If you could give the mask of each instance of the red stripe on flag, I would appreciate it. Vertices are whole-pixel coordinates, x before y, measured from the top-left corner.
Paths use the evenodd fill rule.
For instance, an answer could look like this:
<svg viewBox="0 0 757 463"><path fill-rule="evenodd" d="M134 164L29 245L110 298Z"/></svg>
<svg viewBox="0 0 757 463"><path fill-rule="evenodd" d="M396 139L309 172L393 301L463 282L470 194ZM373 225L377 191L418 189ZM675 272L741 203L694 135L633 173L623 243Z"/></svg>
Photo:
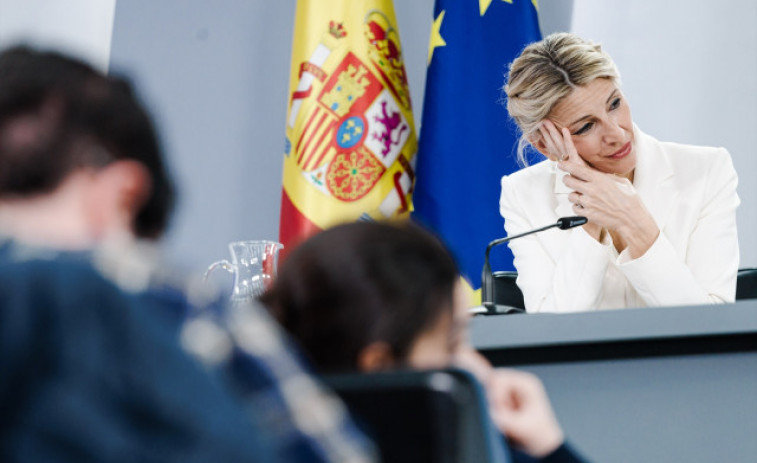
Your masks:
<svg viewBox="0 0 757 463"><path fill-rule="evenodd" d="M334 121L324 130L317 142L314 148L302 165L303 166L303 170L308 171L318 166L325 155L328 151L328 149L322 149L320 155L316 161L311 169L309 164L314 154L318 152L321 144L326 135L330 134L336 125L336 121Z"/></svg>
<svg viewBox="0 0 757 463"><path fill-rule="evenodd" d="M320 111L316 110L309 118L300 136L295 149L295 153L300 153L297 161L299 165L302 158L302 153L300 150L300 146L304 139L307 138L308 131L311 124L316 118Z"/></svg>
<svg viewBox="0 0 757 463"><path fill-rule="evenodd" d="M279 233L279 241L285 245L280 254L280 259L283 261L287 254L293 250L301 241L322 230L302 214L292 202L285 191L282 189L281 211Z"/></svg>
<svg viewBox="0 0 757 463"><path fill-rule="evenodd" d="M325 156L329 155L331 153L336 153L337 151L335 147L330 144L328 145L327 145L325 149L323 149L319 157L313 165L313 169L317 169L321 164Z"/></svg>
<svg viewBox="0 0 757 463"><path fill-rule="evenodd" d="M300 159L306 153L308 152L308 148L314 137L323 124L328 114L324 112L320 119L312 130L312 135L308 135L308 139L307 140L302 148L302 151L300 155ZM299 158L298 161L299 164Z"/></svg>

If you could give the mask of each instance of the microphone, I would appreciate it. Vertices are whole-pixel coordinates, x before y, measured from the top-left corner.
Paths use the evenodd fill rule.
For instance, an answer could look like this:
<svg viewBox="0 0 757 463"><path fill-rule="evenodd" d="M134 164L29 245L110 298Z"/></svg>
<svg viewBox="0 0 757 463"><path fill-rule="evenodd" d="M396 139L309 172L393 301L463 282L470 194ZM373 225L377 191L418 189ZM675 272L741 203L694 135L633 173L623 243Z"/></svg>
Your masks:
<svg viewBox="0 0 757 463"><path fill-rule="evenodd" d="M475 312L490 314L519 312L523 310L511 307L506 307L505 310L500 309L494 302L494 286L493 275L490 264L490 252L492 248L500 244L519 238L553 228L558 228L562 230L570 229L587 223L588 219L583 216L560 217L555 223L523 233L494 240L489 243L486 248L484 265L482 271L481 289L483 310Z"/></svg>

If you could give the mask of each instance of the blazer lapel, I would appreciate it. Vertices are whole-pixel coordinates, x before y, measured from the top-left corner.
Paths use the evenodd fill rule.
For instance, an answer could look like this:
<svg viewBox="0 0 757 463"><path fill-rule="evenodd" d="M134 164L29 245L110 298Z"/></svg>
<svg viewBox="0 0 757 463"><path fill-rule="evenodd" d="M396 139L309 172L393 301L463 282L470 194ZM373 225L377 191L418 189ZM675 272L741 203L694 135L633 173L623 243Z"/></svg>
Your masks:
<svg viewBox="0 0 757 463"><path fill-rule="evenodd" d="M573 210L572 205L568 199L568 195L573 191L563 183L563 179L567 174L567 172L560 170L555 162L551 161L545 161L553 164L552 168L554 181L553 191L556 204L554 208L555 215L555 219L561 217L577 215Z"/></svg>
<svg viewBox="0 0 757 463"><path fill-rule="evenodd" d="M643 133L634 125L634 134L637 141L637 165L634 175L634 187L645 205L654 218L659 228L662 230L678 200L678 191L675 185L673 170L665 150L658 140Z"/></svg>
<svg viewBox="0 0 757 463"><path fill-rule="evenodd" d="M561 217L575 216L576 214L567 196L573 191L563 183L563 177L568 173L557 168L557 163L549 160L544 162L551 163L550 167L552 182L551 198L553 202L553 216L548 219L554 222ZM542 233L540 237L544 245L552 256L556 256L560 255L567 244L569 238L572 233L580 232L580 227L566 231L555 229ZM544 221L545 225L550 222Z"/></svg>

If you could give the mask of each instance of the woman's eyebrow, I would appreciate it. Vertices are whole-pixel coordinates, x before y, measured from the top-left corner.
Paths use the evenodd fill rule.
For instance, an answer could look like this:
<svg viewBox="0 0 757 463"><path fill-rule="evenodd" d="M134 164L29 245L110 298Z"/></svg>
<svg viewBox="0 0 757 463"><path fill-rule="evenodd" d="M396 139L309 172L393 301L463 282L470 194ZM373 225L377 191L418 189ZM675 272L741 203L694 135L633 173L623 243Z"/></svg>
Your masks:
<svg viewBox="0 0 757 463"><path fill-rule="evenodd" d="M613 90L610 95L606 101L606 103L609 103L613 98L618 91L618 89L617 88Z"/></svg>

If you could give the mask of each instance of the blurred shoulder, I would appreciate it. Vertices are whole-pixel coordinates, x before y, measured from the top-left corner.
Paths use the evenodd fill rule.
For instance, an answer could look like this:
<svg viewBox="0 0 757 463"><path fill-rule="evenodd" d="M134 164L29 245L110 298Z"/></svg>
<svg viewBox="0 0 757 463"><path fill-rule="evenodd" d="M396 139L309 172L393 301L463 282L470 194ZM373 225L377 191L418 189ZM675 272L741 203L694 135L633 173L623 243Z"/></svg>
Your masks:
<svg viewBox="0 0 757 463"><path fill-rule="evenodd" d="M62 254L53 250L29 247L12 241L5 241L0 247L0 287L8 290L12 294L17 295L26 290L42 296L47 295L51 292L60 292L66 294L79 290L91 289L95 285L103 284L110 287L106 281L87 259L77 253Z"/></svg>

